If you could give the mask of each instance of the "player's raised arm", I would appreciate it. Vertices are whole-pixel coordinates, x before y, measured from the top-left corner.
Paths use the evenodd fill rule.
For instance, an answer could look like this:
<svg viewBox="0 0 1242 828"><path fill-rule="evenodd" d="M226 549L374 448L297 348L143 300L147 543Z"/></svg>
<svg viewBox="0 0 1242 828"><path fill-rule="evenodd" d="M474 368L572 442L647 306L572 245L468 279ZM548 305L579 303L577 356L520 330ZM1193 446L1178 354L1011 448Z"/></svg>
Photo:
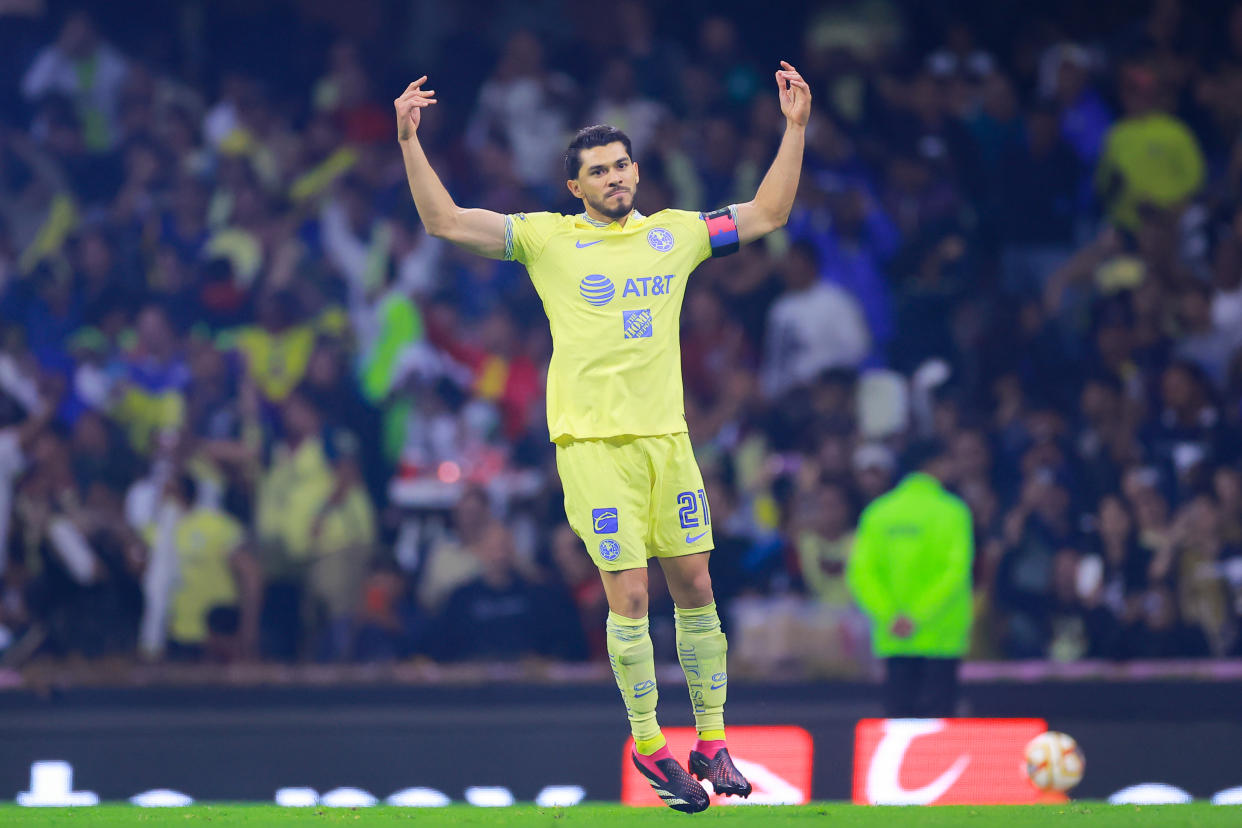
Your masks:
<svg viewBox="0 0 1242 828"><path fill-rule="evenodd" d="M736 218L739 242L744 244L759 238L784 225L788 219L798 186L805 142L805 129L810 113L811 95L809 87L793 66L785 61L781 61L782 69L775 73L781 109L787 120L786 128L776 157L763 179L753 200L737 206Z"/></svg>
<svg viewBox="0 0 1242 828"><path fill-rule="evenodd" d="M416 135L423 109L435 104L434 90L422 89L428 77L424 76L409 85L403 94L394 101L397 119L398 135L410 189L421 220L430 235L444 239L480 255L497 259L504 259L506 248L506 221L503 215L492 211L458 207L432 168Z"/></svg>

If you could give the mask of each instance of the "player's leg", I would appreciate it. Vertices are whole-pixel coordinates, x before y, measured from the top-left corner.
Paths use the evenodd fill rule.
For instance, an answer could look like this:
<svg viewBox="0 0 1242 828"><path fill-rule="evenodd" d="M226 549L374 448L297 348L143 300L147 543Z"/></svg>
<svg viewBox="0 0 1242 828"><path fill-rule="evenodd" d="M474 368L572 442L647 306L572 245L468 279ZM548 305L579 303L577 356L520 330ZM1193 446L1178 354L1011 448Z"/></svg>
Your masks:
<svg viewBox="0 0 1242 828"><path fill-rule="evenodd" d="M612 670L625 704L637 752L644 755L651 755L666 745L657 721L656 710L658 697L652 643L649 635L647 571L645 567L616 571L600 571L609 606L606 634L607 651Z"/></svg>
<svg viewBox="0 0 1242 828"><path fill-rule="evenodd" d="M645 457L632 441L577 441L557 447L557 462L564 490L567 517L599 569L610 608L606 629L606 643L610 664L624 702L635 743L634 763L662 799L673 809L688 812L699 812L708 806L707 794L679 765L667 747L655 716L658 697L652 644L648 628L648 594L646 542L651 487Z"/></svg>
<svg viewBox="0 0 1242 828"><path fill-rule="evenodd" d="M688 685L699 737L690 757L690 771L701 779L709 779L717 792L748 796L752 787L735 768L727 750L723 711L727 690L727 644L714 601L708 564L712 543L710 513L701 477L686 434L661 438L663 454L654 465L660 472L653 505L653 544L674 601L678 655Z"/></svg>
<svg viewBox="0 0 1242 828"><path fill-rule="evenodd" d="M656 718L658 694L652 645L648 630L648 585L646 567L613 572L600 570L610 609L607 626L607 648L615 679L625 704L635 744L632 762L666 804L677 810L690 813L701 811L710 804L705 791L682 767L669 750Z"/></svg>
<svg viewBox="0 0 1242 828"><path fill-rule="evenodd" d="M727 641L722 629L712 593L708 563L710 553L703 552L660 560L674 604L676 635L679 660L687 680L700 742L707 744L711 750L723 746L725 738L723 709L727 690Z"/></svg>

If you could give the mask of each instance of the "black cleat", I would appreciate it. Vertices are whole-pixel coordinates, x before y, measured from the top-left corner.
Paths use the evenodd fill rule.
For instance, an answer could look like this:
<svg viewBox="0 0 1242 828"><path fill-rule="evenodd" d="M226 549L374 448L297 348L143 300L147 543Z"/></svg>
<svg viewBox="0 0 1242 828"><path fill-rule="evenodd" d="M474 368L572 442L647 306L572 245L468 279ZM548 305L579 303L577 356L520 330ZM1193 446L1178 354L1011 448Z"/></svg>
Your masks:
<svg viewBox="0 0 1242 828"><path fill-rule="evenodd" d="M683 813L698 813L709 807L709 797L703 786L692 778L671 755L660 759L648 756L642 756L633 750L632 760L639 771L649 782L654 790L669 807Z"/></svg>
<svg viewBox="0 0 1242 828"><path fill-rule="evenodd" d="M692 750L689 757L690 773L698 779L710 781L716 793L726 795L734 795L745 798L751 794L752 786L735 766L726 748L720 748L710 761L705 754Z"/></svg>

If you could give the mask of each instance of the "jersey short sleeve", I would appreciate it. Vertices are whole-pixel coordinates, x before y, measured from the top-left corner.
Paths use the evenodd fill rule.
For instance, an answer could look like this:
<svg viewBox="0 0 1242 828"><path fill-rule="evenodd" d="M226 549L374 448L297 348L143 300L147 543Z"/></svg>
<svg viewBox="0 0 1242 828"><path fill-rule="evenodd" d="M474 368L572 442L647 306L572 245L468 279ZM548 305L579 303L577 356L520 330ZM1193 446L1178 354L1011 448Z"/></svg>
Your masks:
<svg viewBox="0 0 1242 828"><path fill-rule="evenodd" d="M566 217L561 214L546 212L536 213L515 213L505 215L505 260L517 261L528 266L538 258L549 237Z"/></svg>
<svg viewBox="0 0 1242 828"><path fill-rule="evenodd" d="M675 209L668 209L655 215L664 222L672 219L677 226L679 237L689 240L691 253L689 265L690 270L712 255L707 225L704 220L704 213Z"/></svg>

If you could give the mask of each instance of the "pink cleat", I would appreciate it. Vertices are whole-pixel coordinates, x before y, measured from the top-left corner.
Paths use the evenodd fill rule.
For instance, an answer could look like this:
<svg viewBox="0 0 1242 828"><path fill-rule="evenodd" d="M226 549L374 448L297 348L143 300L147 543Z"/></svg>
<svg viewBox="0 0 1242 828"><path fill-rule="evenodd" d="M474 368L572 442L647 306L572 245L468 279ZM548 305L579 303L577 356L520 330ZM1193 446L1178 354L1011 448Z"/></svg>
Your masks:
<svg viewBox="0 0 1242 828"><path fill-rule="evenodd" d="M685 813L699 813L709 806L709 797L702 785L695 781L680 765L666 746L650 756L639 754L635 749L632 753L632 760L639 771L649 782L655 791L668 806L675 810Z"/></svg>
<svg viewBox="0 0 1242 828"><path fill-rule="evenodd" d="M689 755L689 763L690 773L698 779L710 781L716 793L724 795L734 795L745 798L751 794L752 786L734 765L724 741L706 741L698 740Z"/></svg>

